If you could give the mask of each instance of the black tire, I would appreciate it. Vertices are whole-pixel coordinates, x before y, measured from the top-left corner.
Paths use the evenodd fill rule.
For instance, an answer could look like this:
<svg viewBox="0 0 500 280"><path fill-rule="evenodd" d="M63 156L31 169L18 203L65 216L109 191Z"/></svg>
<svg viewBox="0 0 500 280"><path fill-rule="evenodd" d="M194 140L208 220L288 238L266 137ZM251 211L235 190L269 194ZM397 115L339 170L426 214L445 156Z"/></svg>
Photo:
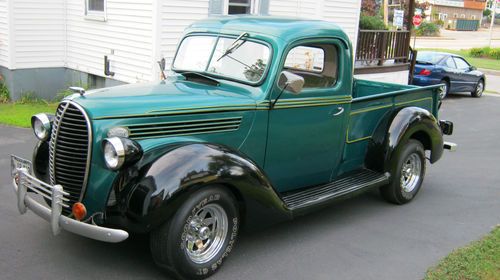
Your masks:
<svg viewBox="0 0 500 280"><path fill-rule="evenodd" d="M477 84L474 90L471 92L471 96L477 98L481 97L484 91L484 80L482 79L480 79Z"/></svg>
<svg viewBox="0 0 500 280"><path fill-rule="evenodd" d="M156 264L166 270L167 273L177 279L204 279L215 273L220 267L225 259L231 251L235 244L238 233L240 220L236 201L233 195L223 187L215 186L210 186L202 189L191 194L178 210L171 220L151 232L150 241L150 246L153 258ZM193 261L193 257L188 254L194 250L188 250L187 240L192 232L196 232L191 225L199 218L198 213L207 209L223 209L227 217L226 222L225 238L220 238L218 243L215 242L203 241L210 245L206 247L208 252L213 244L220 244L213 248L221 248L210 253L206 262L198 262ZM198 241L202 241L199 235L197 241L192 242L196 251L201 249L196 246ZM224 224L220 218L216 224L220 225ZM199 228L210 228L199 223ZM214 224L210 232L217 227ZM199 231L195 234L201 234Z"/></svg>
<svg viewBox="0 0 500 280"><path fill-rule="evenodd" d="M396 204L404 204L410 202L416 195L420 189L425 175L425 151L423 146L418 140L410 139L407 143L402 145L395 151L395 155L391 164L391 173L392 175L390 184L387 185L380 188L381 195L389 202ZM419 170L414 170L411 167L412 172L403 172L403 167L408 167L410 162L416 162L415 166L419 164ZM407 175L407 174L419 174L413 177Z"/></svg>
<svg viewBox="0 0 500 280"><path fill-rule="evenodd" d="M445 84L445 90L441 93L440 94L440 99L442 100L447 97L450 91L450 84L448 80L444 79L440 81L441 84Z"/></svg>

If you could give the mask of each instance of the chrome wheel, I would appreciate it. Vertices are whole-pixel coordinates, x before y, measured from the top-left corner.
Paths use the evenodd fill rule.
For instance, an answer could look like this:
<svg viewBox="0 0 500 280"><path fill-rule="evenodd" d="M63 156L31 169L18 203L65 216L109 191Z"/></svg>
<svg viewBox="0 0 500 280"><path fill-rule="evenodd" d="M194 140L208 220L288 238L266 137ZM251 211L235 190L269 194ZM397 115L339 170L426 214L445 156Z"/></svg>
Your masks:
<svg viewBox="0 0 500 280"><path fill-rule="evenodd" d="M421 175L422 165L422 161L417 153L412 153L406 159L402 166L401 175L401 185L402 189L406 192L412 192L418 185Z"/></svg>
<svg viewBox="0 0 500 280"><path fill-rule="evenodd" d="M201 208L193 217L186 227L188 227L185 240L185 250L189 258L195 263L200 264L206 263L213 259L218 254L222 248L228 232L228 218L224 209L220 206L216 204L208 204Z"/></svg>
<svg viewBox="0 0 500 280"><path fill-rule="evenodd" d="M481 81L480 80L476 88L476 94L474 95L478 96L481 96L484 90L484 83Z"/></svg>
<svg viewBox="0 0 500 280"><path fill-rule="evenodd" d="M445 82L444 81L444 85L440 87L439 94L440 99L444 99L446 97L448 90L448 84Z"/></svg>

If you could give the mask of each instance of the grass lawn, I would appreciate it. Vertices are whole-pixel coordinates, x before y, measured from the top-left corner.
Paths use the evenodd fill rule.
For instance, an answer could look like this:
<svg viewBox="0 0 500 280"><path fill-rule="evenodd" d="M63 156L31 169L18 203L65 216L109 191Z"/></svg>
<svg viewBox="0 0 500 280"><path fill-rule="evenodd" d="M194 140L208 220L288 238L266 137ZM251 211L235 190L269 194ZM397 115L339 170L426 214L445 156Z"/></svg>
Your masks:
<svg viewBox="0 0 500 280"><path fill-rule="evenodd" d="M437 266L430 269L427 273L425 280L457 279L466 280L478 279L487 280L500 279L500 226L497 226L493 231L482 239L474 242L465 247L456 250L442 260Z"/></svg>
<svg viewBox="0 0 500 280"><path fill-rule="evenodd" d="M433 51L442 52L446 52L460 55L464 57L469 63L477 67L478 68L490 69L495 70L500 70L500 60L497 60L485 58L477 58L469 56L468 51L469 50L460 50L438 49L417 49L420 50Z"/></svg>
<svg viewBox="0 0 500 280"><path fill-rule="evenodd" d="M30 120L32 115L43 112L54 113L58 104L45 104L41 103L33 104L20 104L6 103L2 103L0 106L0 124L10 125L14 126L25 127L29 128L31 125Z"/></svg>

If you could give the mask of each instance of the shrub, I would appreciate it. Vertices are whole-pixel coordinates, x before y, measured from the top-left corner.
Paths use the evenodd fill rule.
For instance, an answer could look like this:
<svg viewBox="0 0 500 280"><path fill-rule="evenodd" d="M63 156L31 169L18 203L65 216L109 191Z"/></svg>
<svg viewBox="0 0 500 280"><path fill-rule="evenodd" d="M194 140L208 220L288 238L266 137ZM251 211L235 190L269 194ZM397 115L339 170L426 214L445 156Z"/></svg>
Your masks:
<svg viewBox="0 0 500 280"><path fill-rule="evenodd" d="M495 49L490 49L488 56L494 59L499 60L500 60L500 48L493 48Z"/></svg>
<svg viewBox="0 0 500 280"><path fill-rule="evenodd" d="M372 16L362 15L360 17L359 25L359 29L372 30L386 30L387 28L384 23L383 20L376 16Z"/></svg>
<svg viewBox="0 0 500 280"><path fill-rule="evenodd" d="M485 55L485 48L471 48L469 51L469 55L473 57L483 57L481 56Z"/></svg>
<svg viewBox="0 0 500 280"><path fill-rule="evenodd" d="M2 76L0 76L0 103L6 103L10 101L10 94L7 86L4 82Z"/></svg>
<svg viewBox="0 0 500 280"><path fill-rule="evenodd" d="M483 11L483 16L489 17L491 14L491 10L487 9Z"/></svg>
<svg viewBox="0 0 500 280"><path fill-rule="evenodd" d="M415 31L417 36L438 36L440 33L440 29L438 25L434 23L425 21L421 23L421 24Z"/></svg>

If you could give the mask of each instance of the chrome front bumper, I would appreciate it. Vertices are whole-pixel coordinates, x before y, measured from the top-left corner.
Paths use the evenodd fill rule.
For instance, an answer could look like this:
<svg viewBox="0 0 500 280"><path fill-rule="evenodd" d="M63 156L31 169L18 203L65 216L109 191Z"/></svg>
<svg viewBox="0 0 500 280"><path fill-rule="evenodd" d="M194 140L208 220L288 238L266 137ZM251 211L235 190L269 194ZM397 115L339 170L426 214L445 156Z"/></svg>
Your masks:
<svg viewBox="0 0 500 280"><path fill-rule="evenodd" d="M103 227L70 218L62 215L62 211L63 207L71 207L66 204L68 200L65 196L69 195L63 189L62 185L56 185L52 186L43 182L30 174L26 168L18 168L14 162L14 158L20 159L15 156L11 156L11 173L13 177L13 184L17 197L17 202L19 211L22 215L29 209L36 214L51 223L52 232L55 236L60 232L61 228L73 233L93 239L101 241L113 243L120 242L128 238L129 234L123 230ZM52 202L50 208L37 201L28 195L28 190L42 196L47 200Z"/></svg>

